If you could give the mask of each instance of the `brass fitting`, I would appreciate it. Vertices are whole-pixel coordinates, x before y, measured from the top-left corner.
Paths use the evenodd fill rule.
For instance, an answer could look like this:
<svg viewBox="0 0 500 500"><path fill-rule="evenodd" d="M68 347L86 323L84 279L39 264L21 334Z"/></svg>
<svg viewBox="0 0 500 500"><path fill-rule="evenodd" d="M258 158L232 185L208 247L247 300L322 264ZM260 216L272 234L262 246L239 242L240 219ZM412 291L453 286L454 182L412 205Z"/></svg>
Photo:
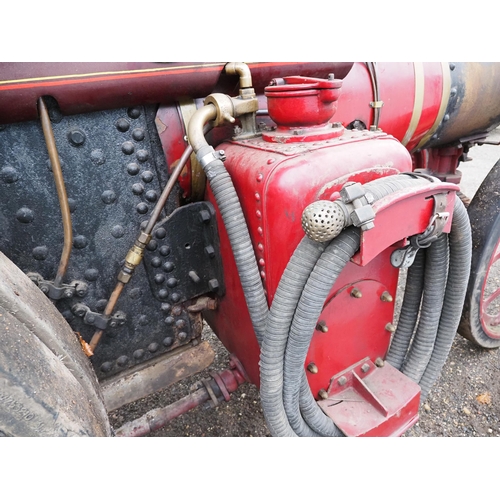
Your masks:
<svg viewBox="0 0 500 500"><path fill-rule="evenodd" d="M250 70L247 64L240 62L231 62L226 64L224 69L227 74L234 75L238 75L240 79L239 85L240 89L252 88L252 79Z"/></svg>

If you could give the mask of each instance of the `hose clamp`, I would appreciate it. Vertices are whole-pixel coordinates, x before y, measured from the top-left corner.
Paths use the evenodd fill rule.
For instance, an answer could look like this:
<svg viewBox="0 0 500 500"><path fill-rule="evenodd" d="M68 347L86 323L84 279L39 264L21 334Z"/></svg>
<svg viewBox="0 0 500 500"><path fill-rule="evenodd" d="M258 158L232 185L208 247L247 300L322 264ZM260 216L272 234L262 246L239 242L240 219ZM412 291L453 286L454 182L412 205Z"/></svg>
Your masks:
<svg viewBox="0 0 500 500"><path fill-rule="evenodd" d="M439 238L443 232L445 226L450 216L449 212L443 211L447 203L447 195L443 193L434 194L434 212L430 219L428 226L423 233L409 237L410 244L403 248L395 250L391 255L391 263L394 267L401 268L406 268L412 265L419 249L423 248L427 248Z"/></svg>

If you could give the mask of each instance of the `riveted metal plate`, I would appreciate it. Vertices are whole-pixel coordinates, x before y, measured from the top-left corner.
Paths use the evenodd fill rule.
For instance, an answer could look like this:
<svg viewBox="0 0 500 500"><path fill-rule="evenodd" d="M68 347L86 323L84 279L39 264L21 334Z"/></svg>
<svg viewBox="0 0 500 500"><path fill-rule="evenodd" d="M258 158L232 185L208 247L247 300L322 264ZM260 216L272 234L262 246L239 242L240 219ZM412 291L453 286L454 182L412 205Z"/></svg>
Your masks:
<svg viewBox="0 0 500 500"><path fill-rule="evenodd" d="M168 179L167 167L154 123L156 109L147 107L112 110L73 116L62 116L54 106L50 112L70 205L74 240L70 261L64 283L77 280L87 285L86 296L58 300L55 304L72 327L88 342L96 329L73 312L76 303L82 303L92 311L102 313L116 282L116 278L126 255L147 220ZM201 333L201 315L190 314L184 301L207 291L212 274L205 268L201 270L194 265L192 250L216 244L217 232L207 236L207 227L214 229L213 222L193 226L191 210L176 211L174 231L169 231L168 244L175 259L176 274L165 274L179 280L175 288L180 298L174 303L160 296L160 289L155 282L151 259L161 251L160 239L156 232L150 248L156 244L158 249L148 251L145 265L139 265L118 301L115 311L126 314L126 322L113 328L108 326L92 360L99 378L109 377L197 339ZM63 244L63 234L60 210L49 159L40 122L5 125L0 131L0 249L25 272L37 273L46 280L54 280ZM174 189L162 216L170 215L179 205L178 188ZM188 273L193 270L201 280L195 283ZM203 205L212 220L214 209ZM180 245L175 235L183 228ZM189 241L193 245L189 249L184 246ZM188 267L183 266L184 254Z"/></svg>

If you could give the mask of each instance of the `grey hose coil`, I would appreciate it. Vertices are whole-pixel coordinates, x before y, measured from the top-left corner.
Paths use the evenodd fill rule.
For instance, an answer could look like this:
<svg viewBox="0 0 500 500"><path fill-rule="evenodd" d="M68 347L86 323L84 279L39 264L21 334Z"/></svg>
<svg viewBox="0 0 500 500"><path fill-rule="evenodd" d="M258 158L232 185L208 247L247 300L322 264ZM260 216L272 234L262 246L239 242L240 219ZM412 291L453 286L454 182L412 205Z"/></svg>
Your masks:
<svg viewBox="0 0 500 500"><path fill-rule="evenodd" d="M448 276L448 236L445 232L427 249L427 259L424 274L424 284L422 300L422 312L412 344L406 356L401 370L403 374L418 383L422 376L433 351L443 304L445 289Z"/></svg>
<svg viewBox="0 0 500 500"><path fill-rule="evenodd" d="M299 359L304 359L309 343L299 341L299 347L292 344L287 346L292 318L303 291L321 252L321 246L316 243L315 251L309 254L308 248L314 243L305 237L300 243L286 268L276 292L268 318L266 332L261 348L261 401L267 423L273 435L277 436L312 435L340 435L339 431L330 419L323 414L317 405L307 383L302 363L293 361L297 355ZM426 185L430 180L420 178L416 179L409 176L400 176L378 179L364 185L365 189L373 194L375 201L396 191L419 184ZM284 354L286 350L289 360L288 371L296 370L286 395L287 411L283 402L284 382L289 377L284 374ZM315 320L319 317L325 298L316 297L312 300L321 305ZM299 403L300 411L297 411L297 391L299 387ZM340 234L330 245L333 251ZM331 274L330 270L326 270L326 275ZM355 253L357 247L349 252ZM317 288L311 284L312 291ZM314 330L315 321L310 331Z"/></svg>
<svg viewBox="0 0 500 500"><path fill-rule="evenodd" d="M449 354L460 320L470 273L472 252L472 240L470 223L466 208L461 200L456 197L451 231L449 236L450 250L450 259L449 276L446 288L440 322L433 352L423 375L419 383L421 387L421 399L425 400L431 388L439 376Z"/></svg>
<svg viewBox="0 0 500 500"><path fill-rule="evenodd" d="M408 270L405 288L405 292L396 331L392 340L386 359L396 369L400 370L404 361L413 336L418 319L424 284L424 279L425 259L426 249L420 249L416 255L413 263Z"/></svg>

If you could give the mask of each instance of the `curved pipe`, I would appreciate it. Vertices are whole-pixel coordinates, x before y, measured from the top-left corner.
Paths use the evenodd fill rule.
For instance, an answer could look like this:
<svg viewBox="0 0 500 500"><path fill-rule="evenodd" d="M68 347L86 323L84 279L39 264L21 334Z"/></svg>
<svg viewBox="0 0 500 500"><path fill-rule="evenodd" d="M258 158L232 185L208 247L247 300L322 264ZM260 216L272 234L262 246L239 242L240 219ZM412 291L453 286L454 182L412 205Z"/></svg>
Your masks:
<svg viewBox="0 0 500 500"><path fill-rule="evenodd" d="M61 166L53 132L52 127L46 106L41 96L38 101L39 112L43 131L54 176L54 179L59 200L62 218L64 237L63 248L56 276L54 280L54 286L58 287L62 284L69 262L73 241L72 224L70 210Z"/></svg>
<svg viewBox="0 0 500 500"><path fill-rule="evenodd" d="M231 62L226 64L224 69L227 74L234 75L238 75L240 79L239 85L240 89L253 87L252 82L252 78L250 70L246 63L241 63L235 62Z"/></svg>

